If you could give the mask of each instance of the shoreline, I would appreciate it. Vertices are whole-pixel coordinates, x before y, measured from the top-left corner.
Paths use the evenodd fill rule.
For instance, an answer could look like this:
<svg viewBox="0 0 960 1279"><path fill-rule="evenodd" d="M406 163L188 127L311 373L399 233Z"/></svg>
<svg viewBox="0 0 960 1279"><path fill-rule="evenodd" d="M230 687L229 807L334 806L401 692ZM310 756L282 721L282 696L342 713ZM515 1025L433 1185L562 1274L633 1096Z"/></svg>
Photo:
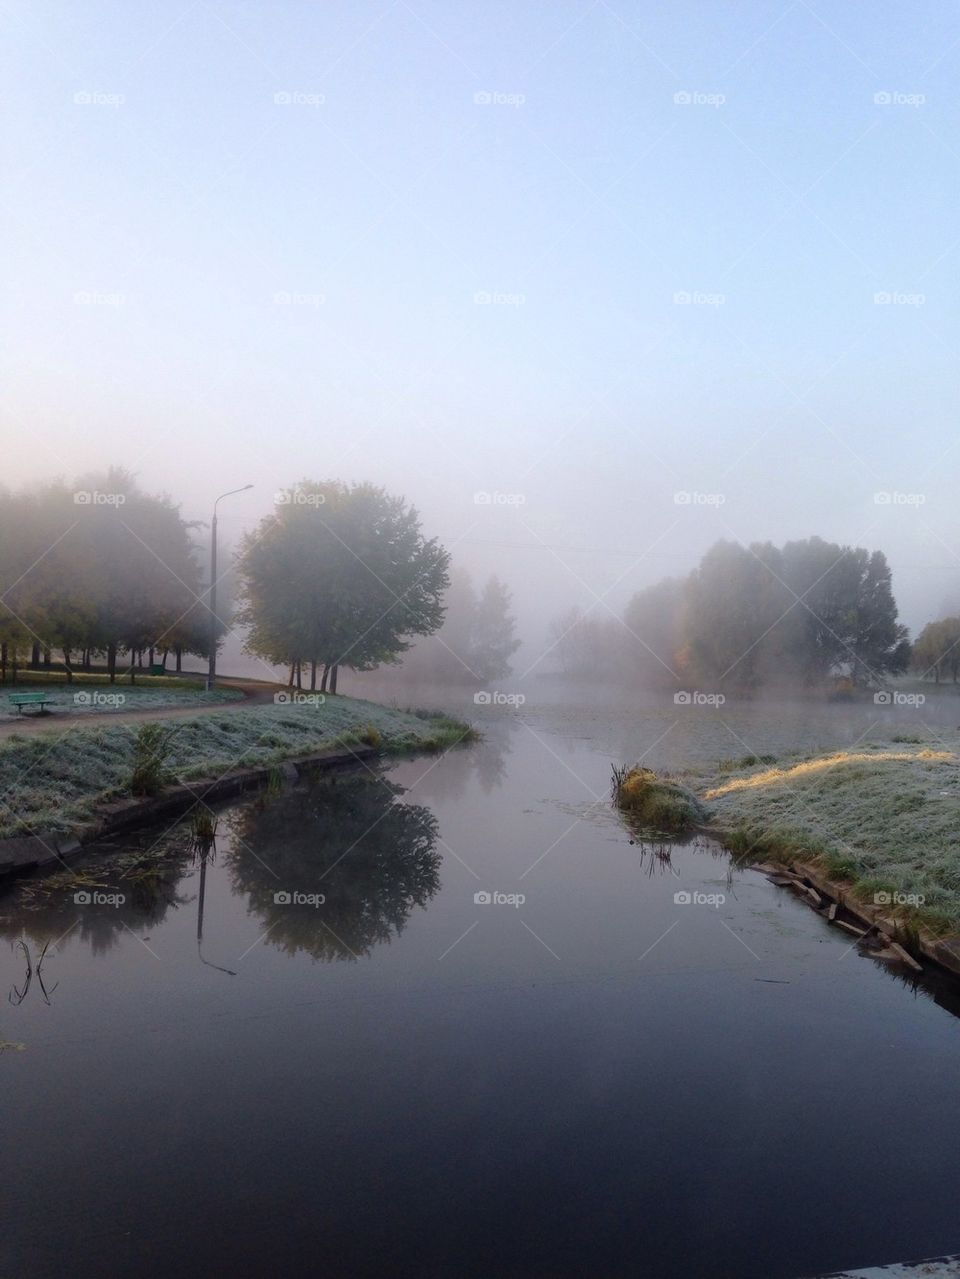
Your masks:
<svg viewBox="0 0 960 1279"><path fill-rule="evenodd" d="M699 834L718 843L737 867L759 870L777 887L787 887L868 953L918 972L921 958L960 978L960 904L952 884L960 873L960 854L955 823L960 756L953 743L937 742L938 749L901 739L858 750L823 752L783 758L749 756L666 776L641 768L614 770L614 803L637 838Z"/></svg>
<svg viewBox="0 0 960 1279"><path fill-rule="evenodd" d="M16 812L0 842L0 886L22 874L62 865L92 842L186 810L208 799L220 799L269 783L275 776L294 780L301 772L337 769L385 757L435 752L477 738L476 729L441 712L399 711L375 703L330 696L320 707L249 706L240 713L231 710L226 726L209 713L182 722L170 716L170 723L181 725L185 738L178 743L180 758L170 761L167 783L154 795L135 795L129 790L135 738L120 725L87 727L62 735L72 754L70 760L57 759L49 737L37 734L23 740L0 743L0 766L16 777L35 769L28 801L47 818L30 820L25 812ZM12 813L17 799L13 795L5 804ZM53 757L44 771L47 754Z"/></svg>

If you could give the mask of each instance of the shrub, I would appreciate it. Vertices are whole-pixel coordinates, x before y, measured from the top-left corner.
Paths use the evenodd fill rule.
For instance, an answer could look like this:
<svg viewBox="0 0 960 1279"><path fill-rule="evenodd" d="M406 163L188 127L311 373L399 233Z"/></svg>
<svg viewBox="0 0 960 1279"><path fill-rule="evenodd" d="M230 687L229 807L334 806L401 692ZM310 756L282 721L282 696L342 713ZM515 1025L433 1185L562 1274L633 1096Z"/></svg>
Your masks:
<svg viewBox="0 0 960 1279"><path fill-rule="evenodd" d="M667 833L683 833L704 821L705 813L697 798L678 783L659 778L653 770L640 767L613 767L612 796L618 808L640 827Z"/></svg>
<svg viewBox="0 0 960 1279"><path fill-rule="evenodd" d="M168 778L168 762L172 753L172 740L177 730L173 727L164 726L161 722L141 724L135 739L133 769L130 781L130 790L135 795L150 796L160 792Z"/></svg>

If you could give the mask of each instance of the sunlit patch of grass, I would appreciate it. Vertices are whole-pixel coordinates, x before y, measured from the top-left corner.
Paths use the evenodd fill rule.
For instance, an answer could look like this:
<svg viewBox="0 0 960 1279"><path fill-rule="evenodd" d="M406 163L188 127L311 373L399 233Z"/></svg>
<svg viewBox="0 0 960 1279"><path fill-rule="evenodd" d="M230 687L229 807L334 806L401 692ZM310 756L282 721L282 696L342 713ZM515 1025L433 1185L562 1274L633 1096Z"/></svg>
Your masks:
<svg viewBox="0 0 960 1279"><path fill-rule="evenodd" d="M905 930L922 925L936 932L960 932L960 751L953 749L897 750L889 741L870 747L838 751L728 780L716 769L712 775L698 774L697 791L709 805L709 822L736 859L742 863L767 862L779 865L813 864L868 903L879 893L912 898L911 904L891 905L890 913Z"/></svg>
<svg viewBox="0 0 960 1279"><path fill-rule="evenodd" d="M789 782L816 773L830 770L842 765L873 764L883 761L893 762L920 761L936 762L957 761L958 757L954 752L926 749L916 752L877 751L867 752L840 751L833 754L804 761L785 769L773 767L761 773L742 778L737 778L709 790L704 794L707 800L715 799L732 792L759 788L782 782Z"/></svg>

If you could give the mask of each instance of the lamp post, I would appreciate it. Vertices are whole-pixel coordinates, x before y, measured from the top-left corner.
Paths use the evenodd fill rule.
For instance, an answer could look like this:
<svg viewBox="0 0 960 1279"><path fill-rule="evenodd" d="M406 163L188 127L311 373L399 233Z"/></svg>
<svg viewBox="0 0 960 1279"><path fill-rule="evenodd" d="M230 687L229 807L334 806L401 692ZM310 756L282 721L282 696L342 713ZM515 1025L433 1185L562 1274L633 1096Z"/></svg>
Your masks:
<svg viewBox="0 0 960 1279"><path fill-rule="evenodd" d="M225 498L252 488L252 483L237 489L229 491L219 496L214 503L211 527L210 576L209 610L210 614L210 647L208 671L206 686L208 691L215 687L216 673L217 638L216 594L217 582L217 504Z"/></svg>

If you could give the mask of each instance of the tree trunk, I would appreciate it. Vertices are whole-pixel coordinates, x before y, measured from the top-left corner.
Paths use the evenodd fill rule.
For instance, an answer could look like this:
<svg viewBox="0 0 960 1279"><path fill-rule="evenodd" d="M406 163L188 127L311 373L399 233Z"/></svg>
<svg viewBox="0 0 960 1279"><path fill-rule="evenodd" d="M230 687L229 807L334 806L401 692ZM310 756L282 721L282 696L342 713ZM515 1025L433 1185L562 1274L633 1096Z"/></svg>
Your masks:
<svg viewBox="0 0 960 1279"><path fill-rule="evenodd" d="M44 648L43 657L43 663L46 668L51 667L52 656L50 647L48 646Z"/></svg>
<svg viewBox="0 0 960 1279"><path fill-rule="evenodd" d="M337 692L338 669L339 670L338 664L334 664L332 668L330 683L330 691L334 696Z"/></svg>
<svg viewBox="0 0 960 1279"><path fill-rule="evenodd" d="M295 676L296 666L296 662L291 662L291 663L288 681L288 687L293 688Z"/></svg>
<svg viewBox="0 0 960 1279"><path fill-rule="evenodd" d="M301 661L297 658L296 665L296 687L298 691L302 691L302 672Z"/></svg>
<svg viewBox="0 0 960 1279"><path fill-rule="evenodd" d="M109 677L109 682L113 685L116 681L116 667L117 647L115 642L109 642L107 648L107 662Z"/></svg>
<svg viewBox="0 0 960 1279"><path fill-rule="evenodd" d="M311 668L310 691L312 692L316 691L317 662L314 658L311 662Z"/></svg>
<svg viewBox="0 0 960 1279"><path fill-rule="evenodd" d="M177 673L180 673L182 669L182 646L178 644L175 648L175 669Z"/></svg>
<svg viewBox="0 0 960 1279"><path fill-rule="evenodd" d="M67 684L73 683L73 672L70 659L71 649L64 647L62 651Z"/></svg>
<svg viewBox="0 0 960 1279"><path fill-rule="evenodd" d="M324 663L323 665L320 691L325 694L327 692L329 668L328 664Z"/></svg>
<svg viewBox="0 0 960 1279"><path fill-rule="evenodd" d="M148 653L148 666L152 667L154 663L154 655L155 651L153 646L150 646Z"/></svg>
<svg viewBox="0 0 960 1279"><path fill-rule="evenodd" d="M169 648L164 648L162 651L162 656L161 665L164 673L166 673L166 667L169 650Z"/></svg>

